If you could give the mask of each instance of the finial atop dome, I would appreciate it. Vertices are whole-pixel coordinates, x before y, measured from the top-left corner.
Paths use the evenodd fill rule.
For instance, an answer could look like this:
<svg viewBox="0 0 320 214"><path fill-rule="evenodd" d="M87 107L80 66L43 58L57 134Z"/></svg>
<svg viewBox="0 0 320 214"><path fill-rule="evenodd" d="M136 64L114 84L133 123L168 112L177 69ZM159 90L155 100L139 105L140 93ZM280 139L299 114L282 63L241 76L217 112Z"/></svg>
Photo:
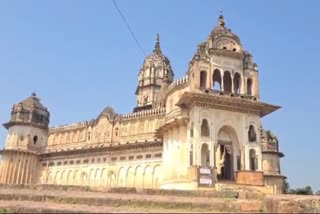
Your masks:
<svg viewBox="0 0 320 214"><path fill-rule="evenodd" d="M225 26L225 22L224 18L222 14L222 10L220 10L220 14L218 24L219 26L224 28Z"/></svg>
<svg viewBox="0 0 320 214"><path fill-rule="evenodd" d="M161 52L160 44L160 40L159 33L157 33L156 41L155 48L153 52L158 53L160 54Z"/></svg>
<svg viewBox="0 0 320 214"><path fill-rule="evenodd" d="M36 97L37 96L35 92L33 92L32 95L34 97Z"/></svg>

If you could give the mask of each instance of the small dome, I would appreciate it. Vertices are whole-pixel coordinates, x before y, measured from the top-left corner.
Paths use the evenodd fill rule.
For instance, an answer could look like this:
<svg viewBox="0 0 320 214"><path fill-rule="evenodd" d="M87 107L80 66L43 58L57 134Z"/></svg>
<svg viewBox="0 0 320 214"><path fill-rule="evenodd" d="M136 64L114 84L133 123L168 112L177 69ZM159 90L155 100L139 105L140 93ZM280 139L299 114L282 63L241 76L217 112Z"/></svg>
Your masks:
<svg viewBox="0 0 320 214"><path fill-rule="evenodd" d="M231 31L231 29L226 28L225 25L224 17L221 15L219 17L218 24L211 32L209 38L211 41L212 47L220 49L222 47L224 50L226 46L232 46L232 50L235 47L238 52L242 51L242 47L241 42L239 37Z"/></svg>
<svg viewBox="0 0 320 214"><path fill-rule="evenodd" d="M8 128L12 125L20 123L24 123L31 124L39 126L46 128L48 128L49 122L50 114L47 108L42 105L39 98L37 97L35 93L34 92L31 96L17 104L13 105L11 113L11 118L9 122L3 125L7 128Z"/></svg>
<svg viewBox="0 0 320 214"><path fill-rule="evenodd" d="M28 107L33 107L44 110L47 110L41 103L39 98L37 96L35 92L33 92L31 96L24 100L19 103L20 104L23 106Z"/></svg>

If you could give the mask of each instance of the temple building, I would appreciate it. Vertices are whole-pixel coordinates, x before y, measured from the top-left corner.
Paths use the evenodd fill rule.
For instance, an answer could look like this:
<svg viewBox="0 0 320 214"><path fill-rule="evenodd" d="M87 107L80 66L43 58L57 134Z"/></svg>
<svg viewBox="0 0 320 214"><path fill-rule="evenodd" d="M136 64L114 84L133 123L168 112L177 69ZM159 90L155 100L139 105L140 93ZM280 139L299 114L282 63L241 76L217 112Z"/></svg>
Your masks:
<svg viewBox="0 0 320 214"><path fill-rule="evenodd" d="M153 52L145 58L140 70L136 92L137 101L132 113L120 114L110 107L106 107L96 119L55 127L49 127L50 114L35 93L12 107L11 120L3 125L8 131L5 148L0 151L2 158L0 176L0 183L11 184L43 184L88 186L94 188L126 187L187 190L218 190L248 187L269 193L278 194L283 192L285 178L280 172L280 158L284 156L279 150L278 138L262 127L261 118L275 111L281 107L261 102L259 92L259 70L251 54L243 48L239 37L226 27L224 17L220 15L218 22L204 42L199 44L186 72L182 78L176 79L168 58L163 53L160 46L160 39L158 35Z"/></svg>

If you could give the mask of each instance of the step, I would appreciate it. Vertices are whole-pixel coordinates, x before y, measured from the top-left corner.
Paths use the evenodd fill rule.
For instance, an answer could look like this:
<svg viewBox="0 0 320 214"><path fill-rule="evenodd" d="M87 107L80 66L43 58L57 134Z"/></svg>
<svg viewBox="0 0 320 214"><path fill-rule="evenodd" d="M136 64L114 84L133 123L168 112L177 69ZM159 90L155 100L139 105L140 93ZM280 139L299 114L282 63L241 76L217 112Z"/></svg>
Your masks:
<svg viewBox="0 0 320 214"><path fill-rule="evenodd" d="M164 196L166 195L170 195L188 197L198 197L221 198L229 198L252 199L263 199L265 196L265 194L248 190L246 191L234 191L230 190L226 191L220 191L210 190L202 191L204 190L199 191L179 190L170 190L148 189L124 188L101 188L99 189L86 186L73 186L51 185L16 185L0 184L0 189L19 189L42 190L49 190L72 191L97 192L121 193L122 194L137 194L160 195Z"/></svg>
<svg viewBox="0 0 320 214"><path fill-rule="evenodd" d="M176 211L217 212L257 212L261 210L262 202L258 200L249 200L230 198L191 197L167 195L164 196L160 195L153 195L142 193L120 194L122 193L74 191L46 190L18 189L1 188L0 191L0 200L11 201L18 202L16 201L43 202L47 202L61 204L78 205L115 207L127 207L143 209L149 209L153 210L157 209L169 211Z"/></svg>

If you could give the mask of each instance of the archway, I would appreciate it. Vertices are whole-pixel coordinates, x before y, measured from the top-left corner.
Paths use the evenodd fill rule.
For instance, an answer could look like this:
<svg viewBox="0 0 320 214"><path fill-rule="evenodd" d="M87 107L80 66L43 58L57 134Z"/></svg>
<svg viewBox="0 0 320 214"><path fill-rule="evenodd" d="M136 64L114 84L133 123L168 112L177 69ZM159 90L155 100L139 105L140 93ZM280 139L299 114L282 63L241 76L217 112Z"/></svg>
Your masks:
<svg viewBox="0 0 320 214"><path fill-rule="evenodd" d="M129 167L127 171L126 182L126 186L129 187L134 187L134 169L133 167Z"/></svg>
<svg viewBox="0 0 320 214"><path fill-rule="evenodd" d="M75 172L74 170L73 181L73 185L81 185L80 180L79 172L77 169Z"/></svg>
<svg viewBox="0 0 320 214"><path fill-rule="evenodd" d="M204 143L201 148L201 166L209 166L210 164L210 157L208 145L205 143Z"/></svg>
<svg viewBox="0 0 320 214"><path fill-rule="evenodd" d="M153 181L152 184L153 188L157 189L157 187L158 189L160 184L161 180L160 182L161 176L160 178L161 174L161 170L159 165L158 165L156 166L155 167L153 173L153 179L152 177Z"/></svg>
<svg viewBox="0 0 320 214"><path fill-rule="evenodd" d="M69 170L67 177L67 181L66 184L68 185L72 185L73 183L72 184L73 181L71 177L72 176L71 173L72 175L72 170Z"/></svg>
<svg viewBox="0 0 320 214"><path fill-rule="evenodd" d="M81 175L81 186L83 186L87 185L87 178L88 180L87 176L88 177L86 172L82 172Z"/></svg>
<svg viewBox="0 0 320 214"><path fill-rule="evenodd" d="M253 83L251 78L248 78L247 81L247 93L248 95L252 95L252 83Z"/></svg>
<svg viewBox="0 0 320 214"><path fill-rule="evenodd" d="M250 170L255 171L258 169L258 165L256 152L255 149L250 149L249 153L250 159Z"/></svg>
<svg viewBox="0 0 320 214"><path fill-rule="evenodd" d="M235 178L235 172L240 164L240 150L237 135L233 128L229 126L224 126L219 130L218 135L218 143L216 147L216 155L215 153L216 162L217 176L218 180L229 180L233 181Z"/></svg>
<svg viewBox="0 0 320 214"><path fill-rule="evenodd" d="M143 188L152 188L152 168L150 166L146 166L144 173L143 180Z"/></svg>
<svg viewBox="0 0 320 214"><path fill-rule="evenodd" d="M213 89L219 91L221 91L221 77L220 70L216 69L214 71L213 78L212 76L213 80Z"/></svg>
<svg viewBox="0 0 320 214"><path fill-rule="evenodd" d="M234 90L233 88L234 93L239 94L240 94L241 82L241 77L239 73L235 73L233 81Z"/></svg>
<svg viewBox="0 0 320 214"><path fill-rule="evenodd" d="M223 79L224 91L228 92L232 92L232 82L231 75L229 71L225 71L224 74Z"/></svg>
<svg viewBox="0 0 320 214"><path fill-rule="evenodd" d="M113 171L110 171L108 175L108 187L112 187L110 188L116 187L116 177Z"/></svg>
<svg viewBox="0 0 320 214"><path fill-rule="evenodd" d="M200 89L202 90L206 89L207 75L206 71L201 71L200 74Z"/></svg>
<svg viewBox="0 0 320 214"><path fill-rule="evenodd" d="M107 185L107 175L105 167L104 169L103 167L101 175L100 184L103 186Z"/></svg>
<svg viewBox="0 0 320 214"><path fill-rule="evenodd" d="M125 187L126 181L126 172L124 168L122 168L124 167L120 168L118 175L118 187Z"/></svg>
<svg viewBox="0 0 320 214"><path fill-rule="evenodd" d="M135 175L134 186L137 188L142 188L143 186L143 170L141 166L139 166L136 168Z"/></svg>

